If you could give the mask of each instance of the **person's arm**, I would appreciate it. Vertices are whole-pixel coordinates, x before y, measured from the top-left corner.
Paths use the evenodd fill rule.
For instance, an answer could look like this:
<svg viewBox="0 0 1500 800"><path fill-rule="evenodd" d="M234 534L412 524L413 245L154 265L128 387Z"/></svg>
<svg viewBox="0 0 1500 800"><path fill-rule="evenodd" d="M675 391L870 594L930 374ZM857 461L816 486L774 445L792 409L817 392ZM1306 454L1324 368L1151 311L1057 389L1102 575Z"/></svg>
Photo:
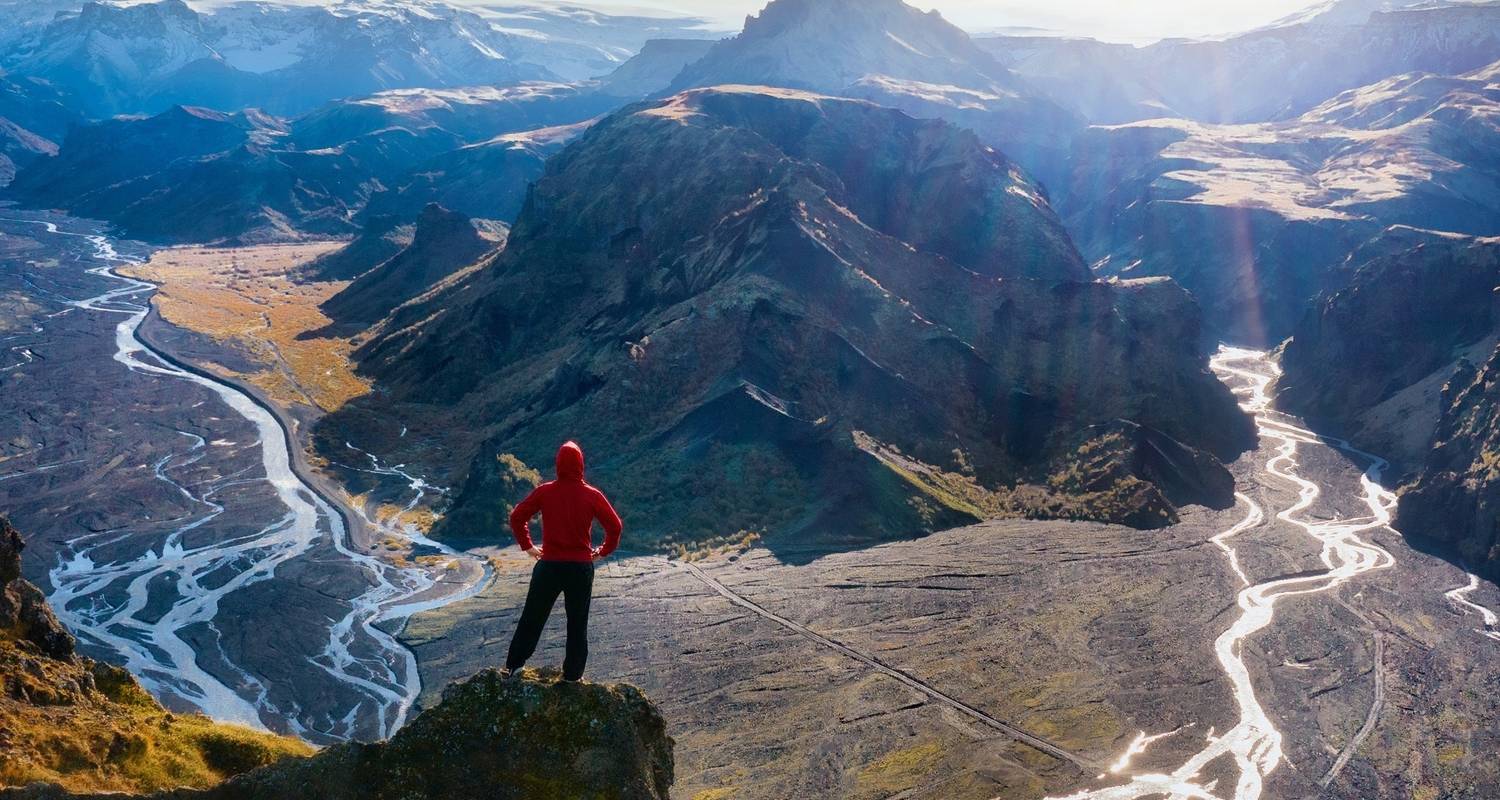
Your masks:
<svg viewBox="0 0 1500 800"><path fill-rule="evenodd" d="M601 559L606 558L618 549L624 524L603 493L594 491L595 517L604 529L606 535L603 546L594 552L595 559Z"/></svg>
<svg viewBox="0 0 1500 800"><path fill-rule="evenodd" d="M535 559L540 559L542 552L535 547L530 534L529 521L540 511L540 487L529 494L521 503L517 504L510 515L509 522L515 540L520 548Z"/></svg>

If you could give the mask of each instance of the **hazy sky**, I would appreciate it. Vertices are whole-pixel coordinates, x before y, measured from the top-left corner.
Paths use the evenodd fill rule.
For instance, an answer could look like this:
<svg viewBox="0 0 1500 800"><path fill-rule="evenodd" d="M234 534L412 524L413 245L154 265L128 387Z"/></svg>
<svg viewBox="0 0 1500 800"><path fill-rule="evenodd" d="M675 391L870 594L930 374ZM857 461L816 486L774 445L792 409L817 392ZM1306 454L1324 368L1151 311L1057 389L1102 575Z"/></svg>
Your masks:
<svg viewBox="0 0 1500 800"><path fill-rule="evenodd" d="M1206 36L1243 30L1262 25L1319 3L1315 0L907 0L918 7L939 9L948 19L968 29L977 31L1012 26L1029 26L1120 41L1141 41L1173 36ZM744 17L766 5L764 0L581 0L585 5L648 6L684 11L718 20L723 27L737 29Z"/></svg>

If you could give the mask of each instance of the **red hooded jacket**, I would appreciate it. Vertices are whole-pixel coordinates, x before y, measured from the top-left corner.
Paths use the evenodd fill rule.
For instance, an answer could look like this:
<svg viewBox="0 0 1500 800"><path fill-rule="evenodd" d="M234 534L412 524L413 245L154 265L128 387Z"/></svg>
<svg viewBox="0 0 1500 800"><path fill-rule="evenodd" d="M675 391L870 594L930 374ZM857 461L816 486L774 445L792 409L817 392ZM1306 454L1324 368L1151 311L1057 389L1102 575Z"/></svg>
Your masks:
<svg viewBox="0 0 1500 800"><path fill-rule="evenodd" d="M543 533L543 561L586 562L611 555L618 547L623 527L621 520L603 493L584 482L584 454L577 444L570 441L561 446L556 457L557 480L540 485L514 509L509 520L517 544L525 551L534 547L528 523L539 511L542 515ZM592 527L594 520L599 521L606 534L603 546L596 551L593 546Z"/></svg>

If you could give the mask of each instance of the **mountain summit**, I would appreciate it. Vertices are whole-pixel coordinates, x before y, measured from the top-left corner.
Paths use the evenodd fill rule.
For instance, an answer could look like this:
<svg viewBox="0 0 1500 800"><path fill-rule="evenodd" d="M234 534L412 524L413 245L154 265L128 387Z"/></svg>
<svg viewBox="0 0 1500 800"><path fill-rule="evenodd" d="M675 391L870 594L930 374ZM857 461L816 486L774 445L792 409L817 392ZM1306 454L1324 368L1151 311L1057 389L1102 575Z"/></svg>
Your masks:
<svg viewBox="0 0 1500 800"><path fill-rule="evenodd" d="M674 85L678 89L729 83L762 84L837 93L867 78L878 75L942 85L974 88L1014 83L1007 71L973 43L968 35L935 12L923 12L899 0L775 0L757 16L748 17L742 33L715 46L703 59L685 69Z"/></svg>
<svg viewBox="0 0 1500 800"><path fill-rule="evenodd" d="M715 45L702 59L686 67L675 80L672 91L731 84L779 86L865 99L919 116L941 118L972 129L1043 180L1056 178L1068 139L1082 122L1036 92L974 43L966 33L934 12L923 12L899 0L774 0L757 16L748 18L742 34Z"/></svg>

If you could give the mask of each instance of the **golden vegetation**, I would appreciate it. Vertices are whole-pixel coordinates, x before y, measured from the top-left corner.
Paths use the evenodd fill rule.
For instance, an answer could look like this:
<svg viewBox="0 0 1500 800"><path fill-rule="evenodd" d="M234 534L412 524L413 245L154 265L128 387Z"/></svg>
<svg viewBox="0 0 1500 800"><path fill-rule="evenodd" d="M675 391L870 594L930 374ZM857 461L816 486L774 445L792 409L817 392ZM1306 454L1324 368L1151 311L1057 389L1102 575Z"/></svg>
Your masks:
<svg viewBox="0 0 1500 800"><path fill-rule="evenodd" d="M304 264L341 246L335 242L322 243L224 248L182 247L158 251L148 263L122 271L162 287L154 302L163 318L175 325L195 331L246 352L261 369L244 377L281 404L304 403L329 412L370 391L369 384L354 374L350 357L352 346L348 338L319 333L331 323L318 306L347 285L341 282L296 283L287 277Z"/></svg>
<svg viewBox="0 0 1500 800"><path fill-rule="evenodd" d="M909 501L924 519L935 519L944 508L980 519L1046 519L1122 521L1131 520L1138 522L1153 515L1165 522L1176 521L1151 484L1132 475L1118 473L1111 461L1123 445L1123 438L1115 435L1087 441L1068 456L1057 459L1058 469L1041 483L1022 482L1012 486L986 487L974 477L965 452L956 449L954 453L960 472L951 472L904 454L897 447L879 441L861 431L852 432L856 444L921 493Z"/></svg>
<svg viewBox="0 0 1500 800"><path fill-rule="evenodd" d="M893 751L866 766L858 775L859 792L861 796L886 797L907 789L935 771L941 762L944 749L939 743L928 743Z"/></svg>
<svg viewBox="0 0 1500 800"><path fill-rule="evenodd" d="M677 559L688 562L700 561L718 555L738 555L749 551L763 538L761 533L752 531L741 531L733 535L713 537L705 540L694 540L688 543L674 541L674 537L670 535L662 542L662 546L670 550Z"/></svg>
<svg viewBox="0 0 1500 800"><path fill-rule="evenodd" d="M0 709L0 786L16 786L38 781L57 783L72 791L146 792L177 787L209 787L237 774L287 757L310 755L315 749L298 740L215 722L202 715L167 713L122 669L100 666L90 673L85 664L39 658L8 640L0 644L0 670L5 685Z"/></svg>

